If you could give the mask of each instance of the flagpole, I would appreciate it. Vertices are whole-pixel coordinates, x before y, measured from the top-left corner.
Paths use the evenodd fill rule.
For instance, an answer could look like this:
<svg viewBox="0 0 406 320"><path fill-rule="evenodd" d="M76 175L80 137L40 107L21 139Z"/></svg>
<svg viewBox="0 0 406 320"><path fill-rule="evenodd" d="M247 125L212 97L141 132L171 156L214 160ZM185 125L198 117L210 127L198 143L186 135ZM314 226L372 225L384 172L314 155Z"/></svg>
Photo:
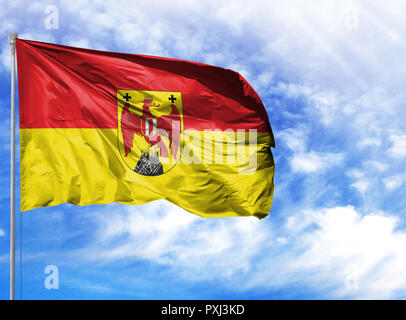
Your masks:
<svg viewBox="0 0 406 320"><path fill-rule="evenodd" d="M10 300L15 300L15 59L15 40L19 35L16 33L11 33L9 40L11 48L11 153L10 176Z"/></svg>

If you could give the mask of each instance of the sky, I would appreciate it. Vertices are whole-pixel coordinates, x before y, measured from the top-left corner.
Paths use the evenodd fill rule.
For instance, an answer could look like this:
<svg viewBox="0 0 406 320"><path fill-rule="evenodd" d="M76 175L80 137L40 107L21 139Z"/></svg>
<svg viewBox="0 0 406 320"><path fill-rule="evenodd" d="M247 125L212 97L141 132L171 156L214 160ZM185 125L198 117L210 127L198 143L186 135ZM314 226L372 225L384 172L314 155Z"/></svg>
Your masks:
<svg viewBox="0 0 406 320"><path fill-rule="evenodd" d="M17 298L30 299L406 299L406 293L406 48L406 3L402 1L333 1L329 0L231 1L99 1L42 1L0 0L0 109L3 116L0 120L0 257L0 300L9 298L10 61L9 33L18 32L21 38L94 49L169 57L208 63L240 72L259 94L266 108L275 135L276 147L273 151L276 165L274 200L270 215L262 220L250 217L203 219L163 200L139 206L113 204L80 207L68 204L26 211L22 217L17 213ZM46 289L47 266L56 266L59 274L59 289Z"/></svg>

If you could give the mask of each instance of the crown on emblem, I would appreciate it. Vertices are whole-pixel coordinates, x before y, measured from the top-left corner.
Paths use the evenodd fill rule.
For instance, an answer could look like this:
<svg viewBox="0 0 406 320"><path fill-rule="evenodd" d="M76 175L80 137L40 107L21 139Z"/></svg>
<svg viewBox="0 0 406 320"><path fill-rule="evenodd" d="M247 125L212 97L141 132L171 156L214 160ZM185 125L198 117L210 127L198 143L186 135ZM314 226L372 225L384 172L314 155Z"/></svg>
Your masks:
<svg viewBox="0 0 406 320"><path fill-rule="evenodd" d="M147 100L153 100L153 96L149 95L144 95L144 99Z"/></svg>

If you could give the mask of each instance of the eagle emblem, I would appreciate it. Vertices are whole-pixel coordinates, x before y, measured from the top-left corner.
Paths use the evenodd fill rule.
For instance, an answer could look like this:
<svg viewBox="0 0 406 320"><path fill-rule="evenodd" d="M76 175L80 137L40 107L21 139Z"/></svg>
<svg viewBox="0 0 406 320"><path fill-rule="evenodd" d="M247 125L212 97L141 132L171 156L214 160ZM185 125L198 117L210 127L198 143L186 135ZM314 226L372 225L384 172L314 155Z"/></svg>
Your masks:
<svg viewBox="0 0 406 320"><path fill-rule="evenodd" d="M181 153L182 145L183 119L182 98L180 92L155 91L135 90L117 90L118 122L118 146L121 156L125 163L132 171L145 176L155 176L163 174L173 168L179 160Z"/></svg>

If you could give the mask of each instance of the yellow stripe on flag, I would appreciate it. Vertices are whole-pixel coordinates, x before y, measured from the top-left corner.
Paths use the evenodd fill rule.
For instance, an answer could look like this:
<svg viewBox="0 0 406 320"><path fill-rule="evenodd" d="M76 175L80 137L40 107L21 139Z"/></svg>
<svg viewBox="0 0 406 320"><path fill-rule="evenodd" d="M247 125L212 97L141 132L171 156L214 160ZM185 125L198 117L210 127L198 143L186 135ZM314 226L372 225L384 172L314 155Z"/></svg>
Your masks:
<svg viewBox="0 0 406 320"><path fill-rule="evenodd" d="M40 207L57 205L65 202L79 205L115 203L140 204L159 199L166 199L197 215L204 217L248 216L252 215L262 218L268 214L272 203L274 168L273 159L269 149L271 136L267 133L256 133L258 142L254 145L255 151L248 147L248 133L241 135L231 132L218 131L210 133L198 131L184 131L184 145L181 158L173 169L160 176L143 176L132 171L126 166L118 149L117 129L24 129L20 129L21 161L21 210L24 211ZM249 168L255 155L255 168Z"/></svg>

